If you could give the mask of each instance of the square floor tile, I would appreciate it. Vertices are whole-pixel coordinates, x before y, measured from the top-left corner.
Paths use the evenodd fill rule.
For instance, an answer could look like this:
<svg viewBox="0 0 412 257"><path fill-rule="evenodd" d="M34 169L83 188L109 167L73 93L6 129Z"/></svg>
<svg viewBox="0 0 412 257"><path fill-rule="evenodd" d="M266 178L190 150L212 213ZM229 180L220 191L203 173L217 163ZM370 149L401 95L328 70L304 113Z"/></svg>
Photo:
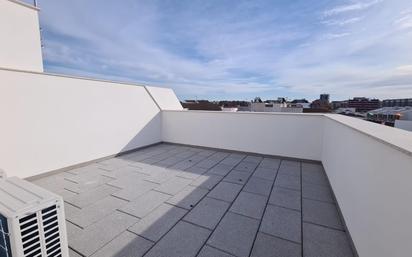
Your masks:
<svg viewBox="0 0 412 257"><path fill-rule="evenodd" d="M152 242L127 231L125 231L100 249L94 254L91 256L96 257L115 257L128 256L139 257L143 256L146 252L153 244Z"/></svg>
<svg viewBox="0 0 412 257"><path fill-rule="evenodd" d="M301 245L290 241L285 240L265 234L259 232L256 239L252 252L251 257L301 257Z"/></svg>
<svg viewBox="0 0 412 257"><path fill-rule="evenodd" d="M200 176L191 183L190 185L199 187L204 188L210 190L218 184L223 178L223 176L213 175L209 174L205 174Z"/></svg>
<svg viewBox="0 0 412 257"><path fill-rule="evenodd" d="M306 223L303 223L303 256L306 257L354 257L348 238L344 232L315 225Z"/></svg>
<svg viewBox="0 0 412 257"><path fill-rule="evenodd" d="M242 161L237 165L236 165L234 169L238 171L248 172L250 173L254 171L258 165L258 163Z"/></svg>
<svg viewBox="0 0 412 257"><path fill-rule="evenodd" d="M270 205L268 205L265 212L260 229L262 232L278 237L299 243L301 243L301 213L298 211Z"/></svg>
<svg viewBox="0 0 412 257"><path fill-rule="evenodd" d="M309 222L329 227L343 230L344 229L342 224L340 218L336 205L332 203L322 202L314 200L307 199L303 199L303 220Z"/></svg>
<svg viewBox="0 0 412 257"><path fill-rule="evenodd" d="M233 168L234 167L233 165L221 164L217 164L217 165L210 169L209 169L207 173L209 174L213 174L223 176L227 175Z"/></svg>
<svg viewBox="0 0 412 257"><path fill-rule="evenodd" d="M107 197L95 203L84 208L80 210L74 215L70 217L66 217L66 219L75 224L81 227L85 228L93 223L98 221L115 211L116 209L121 207L127 204L128 202L124 200L119 199L112 196Z"/></svg>
<svg viewBox="0 0 412 257"><path fill-rule="evenodd" d="M318 185L307 183L303 183L302 186L302 194L303 198L311 199L316 200L322 201L329 202L333 203L334 201L331 190L330 188L326 186Z"/></svg>
<svg viewBox="0 0 412 257"><path fill-rule="evenodd" d="M197 256L198 257L236 257L228 253L226 253L220 250L210 246L206 245L205 245Z"/></svg>
<svg viewBox="0 0 412 257"><path fill-rule="evenodd" d="M280 163L280 159L272 158L265 157L260 163L259 166L261 168L266 168L276 170L279 168Z"/></svg>
<svg viewBox="0 0 412 257"><path fill-rule="evenodd" d="M288 175L279 174L276 179L275 184L275 186L279 186L282 187L296 190L300 191L301 189L301 181L300 177Z"/></svg>
<svg viewBox="0 0 412 257"><path fill-rule="evenodd" d="M248 172L236 171L238 170L233 170L222 180L224 181L234 183L242 185L246 183L248 179L251 175L252 174Z"/></svg>
<svg viewBox="0 0 412 257"><path fill-rule="evenodd" d="M65 201L71 204L80 208L83 208L94 203L99 200L104 198L114 193L120 189L107 185L103 185L94 189L87 191L81 193L77 195L67 199Z"/></svg>
<svg viewBox="0 0 412 257"><path fill-rule="evenodd" d="M170 198L170 195L165 194L160 192L152 191L150 191L145 194L131 202L119 209L121 211L129 214L139 218L143 218L157 207L159 206Z"/></svg>
<svg viewBox="0 0 412 257"><path fill-rule="evenodd" d="M240 214L253 218L257 219L261 219L262 216L265 208L266 207L267 197L260 195L255 194L242 191L236 199L230 209L230 211L234 212L235 213Z"/></svg>
<svg viewBox="0 0 412 257"><path fill-rule="evenodd" d="M128 229L130 231L145 238L155 242L157 241L173 227L187 212L186 210L167 204L162 204L134 225Z"/></svg>
<svg viewBox="0 0 412 257"><path fill-rule="evenodd" d="M189 257L195 257L204 244L211 232L208 230L192 224L186 222L180 221L177 225L160 240L145 256L146 257Z"/></svg>
<svg viewBox="0 0 412 257"><path fill-rule="evenodd" d="M179 177L175 177L170 180L162 184L154 190L156 190L156 191L172 195L175 195L192 182L192 180Z"/></svg>
<svg viewBox="0 0 412 257"><path fill-rule="evenodd" d="M234 213L228 212L213 233L208 241L208 244L214 247L239 257L245 257L249 256L259 225L259 221L257 220L240 215Z"/></svg>
<svg viewBox="0 0 412 257"><path fill-rule="evenodd" d="M287 208L294 209L300 211L301 209L301 193L298 191L293 190L285 188L278 187L274 187L270 197L269 199L269 203L274 205L281 206Z"/></svg>
<svg viewBox="0 0 412 257"><path fill-rule="evenodd" d="M276 169L272 169L264 167L258 167L255 171L252 176L272 181L274 181L277 174L277 170Z"/></svg>
<svg viewBox="0 0 412 257"><path fill-rule="evenodd" d="M266 196L269 196L270 194L271 188L273 183L271 181L260 178L254 177L252 176L247 183L243 189L245 191L249 192Z"/></svg>
<svg viewBox="0 0 412 257"><path fill-rule="evenodd" d="M209 192L208 190L203 188L191 186L189 185L181 191L167 201L167 203L186 209L190 210L191 209Z"/></svg>
<svg viewBox="0 0 412 257"><path fill-rule="evenodd" d="M78 233L73 237L69 241L69 245L78 252L86 256L89 256L98 250L120 234L124 231L130 226L140 220L127 214L116 211L110 215L100 220L99 222L95 223Z"/></svg>
<svg viewBox="0 0 412 257"><path fill-rule="evenodd" d="M281 164L279 168L279 174L293 176L300 177L301 175L300 163L295 161L292 161L282 160Z"/></svg>
<svg viewBox="0 0 412 257"><path fill-rule="evenodd" d="M242 185L240 185L232 183L225 182L221 182L208 194L208 198L209 197L229 202L232 202L236 198L242 187Z"/></svg>
<svg viewBox="0 0 412 257"><path fill-rule="evenodd" d="M320 164L306 163L302 163L302 178L304 182L309 183L317 184L327 186L329 186L328 180L325 172Z"/></svg>
<svg viewBox="0 0 412 257"><path fill-rule="evenodd" d="M198 225L210 229L214 229L220 220L229 208L230 204L226 202L206 197L193 209L184 217L184 220Z"/></svg>

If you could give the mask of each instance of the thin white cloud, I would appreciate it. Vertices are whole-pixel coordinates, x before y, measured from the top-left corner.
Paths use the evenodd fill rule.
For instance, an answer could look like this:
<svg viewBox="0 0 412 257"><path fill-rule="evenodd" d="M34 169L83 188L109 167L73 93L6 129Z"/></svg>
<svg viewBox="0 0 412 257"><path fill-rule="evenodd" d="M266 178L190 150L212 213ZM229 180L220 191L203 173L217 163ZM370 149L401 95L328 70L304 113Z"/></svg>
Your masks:
<svg viewBox="0 0 412 257"><path fill-rule="evenodd" d="M373 1L364 2L360 1L353 3L352 3L345 5L341 5L325 11L323 13L325 17L336 15L353 11L358 11L366 9L371 7L383 1L384 0L371 0Z"/></svg>
<svg viewBox="0 0 412 257"><path fill-rule="evenodd" d="M360 21L365 17L355 17L346 19L338 20L329 20L331 19L321 21L322 24L333 26L343 26L352 24Z"/></svg>
<svg viewBox="0 0 412 257"><path fill-rule="evenodd" d="M402 75L412 75L412 64L408 65L405 65L399 66L395 68L395 73Z"/></svg>
<svg viewBox="0 0 412 257"><path fill-rule="evenodd" d="M326 34L322 37L325 39L336 39L346 37L350 35L350 33L349 32L346 32L342 33L332 33Z"/></svg>
<svg viewBox="0 0 412 257"><path fill-rule="evenodd" d="M400 29L408 29L412 28L412 11L408 13L407 13L399 19L395 20L394 24Z"/></svg>

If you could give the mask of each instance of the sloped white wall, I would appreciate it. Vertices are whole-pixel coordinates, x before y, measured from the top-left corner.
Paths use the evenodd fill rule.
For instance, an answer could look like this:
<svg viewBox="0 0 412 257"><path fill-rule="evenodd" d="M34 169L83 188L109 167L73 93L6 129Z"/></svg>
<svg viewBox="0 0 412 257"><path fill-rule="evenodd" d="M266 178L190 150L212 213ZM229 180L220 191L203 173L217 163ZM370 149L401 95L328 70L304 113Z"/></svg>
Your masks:
<svg viewBox="0 0 412 257"><path fill-rule="evenodd" d="M183 108L173 90L169 88L156 87L146 86L146 88L149 92L150 94L157 103L159 106L161 110L182 110Z"/></svg>
<svg viewBox="0 0 412 257"><path fill-rule="evenodd" d="M0 70L0 168L6 171L8 176L17 176L23 178L81 163L161 141L161 118L159 109L144 87L99 81L31 73Z"/></svg>
<svg viewBox="0 0 412 257"><path fill-rule="evenodd" d="M21 3L17 3L16 1L4 0L0 0L0 67L14 69L42 72L43 68L40 35L38 16L38 10Z"/></svg>

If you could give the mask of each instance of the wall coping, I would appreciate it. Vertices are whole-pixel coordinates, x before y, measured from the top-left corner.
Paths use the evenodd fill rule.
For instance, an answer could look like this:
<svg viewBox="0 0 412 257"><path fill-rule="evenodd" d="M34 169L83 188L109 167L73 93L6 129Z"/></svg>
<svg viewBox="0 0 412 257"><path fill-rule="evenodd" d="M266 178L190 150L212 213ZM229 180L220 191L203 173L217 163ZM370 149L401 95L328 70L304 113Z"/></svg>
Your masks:
<svg viewBox="0 0 412 257"><path fill-rule="evenodd" d="M212 111L194 110L164 110L162 111L169 112L179 112L198 113L205 113L224 114L244 115L285 115L308 116L323 116L323 114L317 113L296 113L268 112L250 112L244 111L246 112L238 111L240 112L220 111Z"/></svg>
<svg viewBox="0 0 412 257"><path fill-rule="evenodd" d="M10 68L0 67L0 70L7 71L23 73L39 75L47 76L60 77L72 79L85 80L90 81L103 82L107 83L118 84L128 86L134 86L145 87L150 85L137 84L139 83L126 82L110 80L95 78L87 77L77 76L62 74L55 73L41 72L25 70L16 69ZM161 87L157 86L160 88L168 88L166 87ZM156 87L151 85L150 86L152 87Z"/></svg>
<svg viewBox="0 0 412 257"><path fill-rule="evenodd" d="M40 11L40 8L37 7L21 1L15 0L9 0L7 1L12 2L14 3L25 7L36 11Z"/></svg>
<svg viewBox="0 0 412 257"><path fill-rule="evenodd" d="M370 137L399 151L403 153L412 157L412 132L400 129L390 127L359 119L337 114L324 114L325 117L341 124L358 132Z"/></svg>

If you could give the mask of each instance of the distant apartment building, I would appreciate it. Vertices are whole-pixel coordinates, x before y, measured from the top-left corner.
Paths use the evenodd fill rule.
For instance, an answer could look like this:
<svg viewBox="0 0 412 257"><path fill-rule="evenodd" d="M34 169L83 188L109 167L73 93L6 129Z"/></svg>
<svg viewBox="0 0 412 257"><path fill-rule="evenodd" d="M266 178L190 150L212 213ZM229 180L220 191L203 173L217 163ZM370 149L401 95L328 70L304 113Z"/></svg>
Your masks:
<svg viewBox="0 0 412 257"><path fill-rule="evenodd" d="M218 101L219 106L230 107L247 106L249 103L249 101L235 100L220 100L222 101Z"/></svg>
<svg viewBox="0 0 412 257"><path fill-rule="evenodd" d="M354 97L354 98L347 101L347 105L346 108L355 108L356 112L366 112L380 108L381 106L380 100L376 99L371 99L364 97Z"/></svg>
<svg viewBox="0 0 412 257"><path fill-rule="evenodd" d="M256 112L269 112L273 111L273 102L275 102L275 100L270 101L270 100L263 101L260 97L255 97L255 99L251 101L248 105L249 106L249 110L247 111ZM282 105L282 101L279 101L279 107Z"/></svg>
<svg viewBox="0 0 412 257"><path fill-rule="evenodd" d="M382 101L382 107L399 107L412 106L412 98L405 98L403 99L387 99Z"/></svg>
<svg viewBox="0 0 412 257"><path fill-rule="evenodd" d="M250 111L249 103L248 101L230 100L222 100L216 103L221 107L222 112L223 111L228 112L247 111Z"/></svg>
<svg viewBox="0 0 412 257"><path fill-rule="evenodd" d="M303 111L303 107L299 105L300 106L288 103L285 98L279 98L276 100L269 100L263 101L258 97L249 103L248 108L242 107L243 108L238 108L238 111L264 112L279 112L298 113L302 113Z"/></svg>
<svg viewBox="0 0 412 257"><path fill-rule="evenodd" d="M303 108L302 107L294 106L290 106L286 103L261 103L251 102L250 105L250 111L255 112L284 112L295 113L299 113L303 112Z"/></svg>
<svg viewBox="0 0 412 257"><path fill-rule="evenodd" d="M331 105L329 101L329 94L321 94L319 99L313 101L310 105L310 109L305 109L304 112L312 112L319 113L330 112L331 108Z"/></svg>
<svg viewBox="0 0 412 257"><path fill-rule="evenodd" d="M251 109L251 111L256 112L275 112L280 111L281 108L285 108L287 107L287 103L286 102L282 103L270 102L252 102L250 103Z"/></svg>
<svg viewBox="0 0 412 257"><path fill-rule="evenodd" d="M304 99L296 99L290 102L290 104L291 106L296 107L301 107L305 109L308 108L310 108L310 102L308 100Z"/></svg>
<svg viewBox="0 0 412 257"><path fill-rule="evenodd" d="M331 103L333 111L334 110L341 108L348 108L348 100L343 100L345 101L332 101Z"/></svg>
<svg viewBox="0 0 412 257"><path fill-rule="evenodd" d="M322 94L321 93L320 98L319 100L325 102L329 102L330 96L329 94Z"/></svg>

